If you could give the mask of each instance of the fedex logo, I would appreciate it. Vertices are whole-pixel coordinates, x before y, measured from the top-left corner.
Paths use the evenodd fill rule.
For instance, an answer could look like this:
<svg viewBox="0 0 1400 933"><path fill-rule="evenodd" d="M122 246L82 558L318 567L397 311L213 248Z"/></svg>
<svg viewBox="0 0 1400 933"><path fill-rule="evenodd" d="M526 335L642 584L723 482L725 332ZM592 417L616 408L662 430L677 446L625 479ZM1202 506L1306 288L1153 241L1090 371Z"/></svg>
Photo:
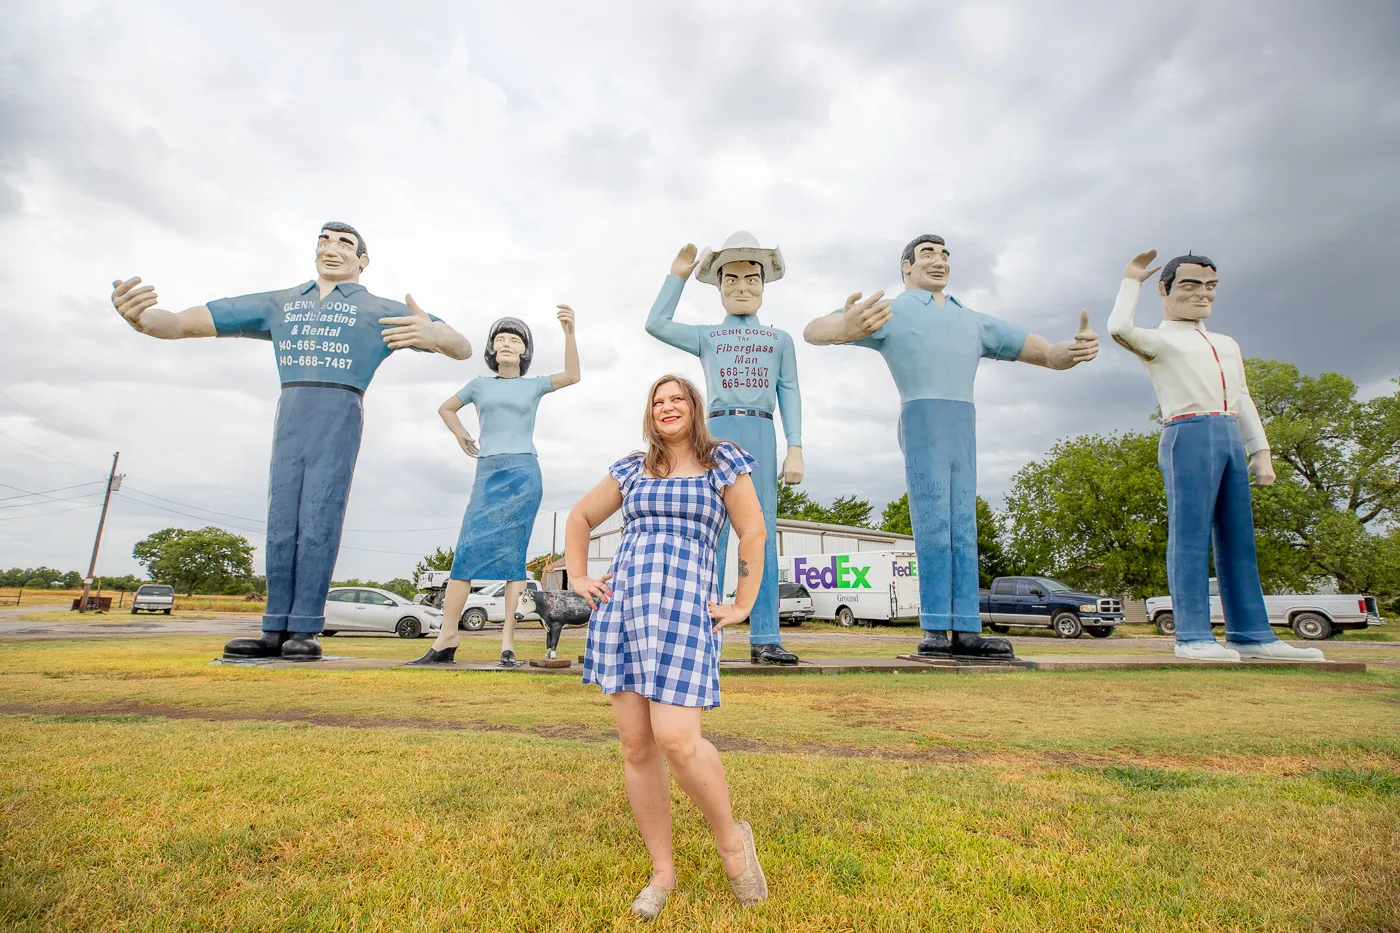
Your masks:
<svg viewBox="0 0 1400 933"><path fill-rule="evenodd" d="M910 560L907 565L897 562L892 562L892 572L895 577L918 577L916 560Z"/></svg>
<svg viewBox="0 0 1400 933"><path fill-rule="evenodd" d="M867 578L871 566L852 566L847 556L841 555L832 558L825 566L809 564L806 558L795 558L793 564L793 575L795 580L804 584L811 589L839 589L872 588Z"/></svg>

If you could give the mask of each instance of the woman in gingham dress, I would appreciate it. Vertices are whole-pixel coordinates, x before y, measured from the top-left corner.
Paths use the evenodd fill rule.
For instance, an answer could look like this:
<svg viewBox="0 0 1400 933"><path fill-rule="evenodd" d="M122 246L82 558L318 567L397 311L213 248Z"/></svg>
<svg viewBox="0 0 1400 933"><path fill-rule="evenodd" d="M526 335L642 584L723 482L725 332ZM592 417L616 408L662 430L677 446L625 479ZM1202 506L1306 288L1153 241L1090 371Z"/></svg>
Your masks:
<svg viewBox="0 0 1400 933"><path fill-rule="evenodd" d="M715 747L701 735L701 711L720 705L719 666L722 627L746 620L760 586L766 530L752 479L753 458L732 443L714 441L704 425L701 394L689 380L666 375L653 384L643 427L649 450L624 457L571 511L566 527L566 557L570 584L594 606L587 637L583 681L598 684L610 699L621 741L628 798L653 864L652 878L633 903L633 912L648 920L659 913L676 882L672 848L668 770L701 810L714 832L723 866L742 905L763 901L768 894L748 823L734 822L723 766ZM589 533L621 506L624 517L623 539L608 573L598 580L586 575ZM738 536L738 586L734 603L722 604L716 570L716 541L727 518Z"/></svg>

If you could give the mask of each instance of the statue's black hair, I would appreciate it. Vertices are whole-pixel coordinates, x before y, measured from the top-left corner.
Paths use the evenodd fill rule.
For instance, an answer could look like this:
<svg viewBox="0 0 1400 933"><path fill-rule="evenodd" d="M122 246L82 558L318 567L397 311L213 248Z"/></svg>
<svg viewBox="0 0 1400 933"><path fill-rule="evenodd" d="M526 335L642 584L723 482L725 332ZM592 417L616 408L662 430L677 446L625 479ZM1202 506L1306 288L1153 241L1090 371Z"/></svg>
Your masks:
<svg viewBox="0 0 1400 933"><path fill-rule="evenodd" d="M1216 265L1207 256L1187 254L1173 258L1164 265L1160 274L1160 281L1165 287L1165 293L1170 295L1179 266L1186 264L1195 264L1218 271Z"/></svg>
<svg viewBox="0 0 1400 933"><path fill-rule="evenodd" d="M526 347L520 358L520 376L525 375L533 358L533 341L529 327L520 319L513 317L504 317L494 322L489 329L485 352L485 362L493 372L499 371L494 343L494 338L501 333L509 333L521 337Z"/></svg>
<svg viewBox="0 0 1400 933"><path fill-rule="evenodd" d="M353 234L357 240L356 257L363 257L367 252L367 247L363 236L354 227L344 223L338 222L327 222L320 227L322 231L328 230L336 232L340 232Z"/></svg>
<svg viewBox="0 0 1400 933"><path fill-rule="evenodd" d="M913 263L916 251L918 246L925 243L932 243L946 247L945 241L941 236L932 234L924 234L917 237L908 244L904 249L901 255L901 269L904 262Z"/></svg>

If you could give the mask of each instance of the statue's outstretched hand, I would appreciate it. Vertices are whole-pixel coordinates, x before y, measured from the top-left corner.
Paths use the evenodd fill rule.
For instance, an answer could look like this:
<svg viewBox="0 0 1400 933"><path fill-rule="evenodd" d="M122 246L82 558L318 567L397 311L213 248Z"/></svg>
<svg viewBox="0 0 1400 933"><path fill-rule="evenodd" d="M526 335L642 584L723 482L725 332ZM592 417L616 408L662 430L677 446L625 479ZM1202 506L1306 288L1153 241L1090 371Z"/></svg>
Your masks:
<svg viewBox="0 0 1400 933"><path fill-rule="evenodd" d="M1069 355L1070 365L1074 365L1094 359L1098 352L1098 336L1091 328L1089 324L1089 314L1087 310L1081 310L1081 317L1079 329L1075 334L1069 348Z"/></svg>
<svg viewBox="0 0 1400 933"><path fill-rule="evenodd" d="M433 321L430 316L417 305L411 295L405 295L405 303L411 313L407 316L388 317L379 319L379 323L386 328L383 332L383 339L391 351L395 350L414 347L426 350L437 350L437 342L432 332Z"/></svg>
<svg viewBox="0 0 1400 933"><path fill-rule="evenodd" d="M155 307L159 300L153 286L141 285L142 279L137 276L124 281L114 279L111 300L113 305L131 327L139 332L149 333L142 323L142 314L147 310Z"/></svg>
<svg viewBox="0 0 1400 933"><path fill-rule="evenodd" d="M890 300L883 300L883 289L862 300L862 292L852 293L846 300L844 308L844 340L848 342L870 336L891 319Z"/></svg>
<svg viewBox="0 0 1400 933"><path fill-rule="evenodd" d="M1124 278L1134 280L1140 283L1144 282L1161 268L1161 265L1149 267L1158 252L1154 249L1145 251L1138 254L1127 264L1124 274Z"/></svg>
<svg viewBox="0 0 1400 933"><path fill-rule="evenodd" d="M565 335L573 334L575 326L575 313L571 307L567 305L561 304L556 306L559 310L557 316Z"/></svg>
<svg viewBox="0 0 1400 933"><path fill-rule="evenodd" d="M683 279L688 279L698 264L697 249L693 243L687 243L678 253L671 266L671 274Z"/></svg>

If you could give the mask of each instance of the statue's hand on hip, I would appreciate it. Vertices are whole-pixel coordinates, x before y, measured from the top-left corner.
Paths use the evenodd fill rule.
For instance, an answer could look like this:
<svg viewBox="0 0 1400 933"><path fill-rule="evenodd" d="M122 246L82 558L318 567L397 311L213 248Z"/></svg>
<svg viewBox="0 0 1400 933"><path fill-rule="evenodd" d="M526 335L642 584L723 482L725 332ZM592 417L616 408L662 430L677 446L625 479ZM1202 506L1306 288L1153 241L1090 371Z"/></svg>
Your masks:
<svg viewBox="0 0 1400 933"><path fill-rule="evenodd" d="M155 308L159 300L153 286L143 285L141 277L134 277L124 281L114 280L111 298L113 305L130 326L142 333L149 333L148 328L142 324L142 315L146 310Z"/></svg>
<svg viewBox="0 0 1400 933"><path fill-rule="evenodd" d="M781 472L780 479L789 485L797 485L802 481L805 470L805 465L801 446L789 446L787 452Z"/></svg>
<svg viewBox="0 0 1400 933"><path fill-rule="evenodd" d="M468 456L474 458L478 457L479 453L479 447L475 440L469 435L458 435L458 439L459 445Z"/></svg>
<svg viewBox="0 0 1400 933"><path fill-rule="evenodd" d="M862 292L852 293L846 300L844 307L843 328L844 332L843 341L848 342L862 338L874 333L891 319L890 301L883 299L883 289L862 300Z"/></svg>
<svg viewBox="0 0 1400 933"><path fill-rule="evenodd" d="M1248 466L1248 473L1255 486L1265 487L1272 485L1276 480L1276 476L1272 466L1271 451L1267 448L1257 451L1249 457Z"/></svg>

